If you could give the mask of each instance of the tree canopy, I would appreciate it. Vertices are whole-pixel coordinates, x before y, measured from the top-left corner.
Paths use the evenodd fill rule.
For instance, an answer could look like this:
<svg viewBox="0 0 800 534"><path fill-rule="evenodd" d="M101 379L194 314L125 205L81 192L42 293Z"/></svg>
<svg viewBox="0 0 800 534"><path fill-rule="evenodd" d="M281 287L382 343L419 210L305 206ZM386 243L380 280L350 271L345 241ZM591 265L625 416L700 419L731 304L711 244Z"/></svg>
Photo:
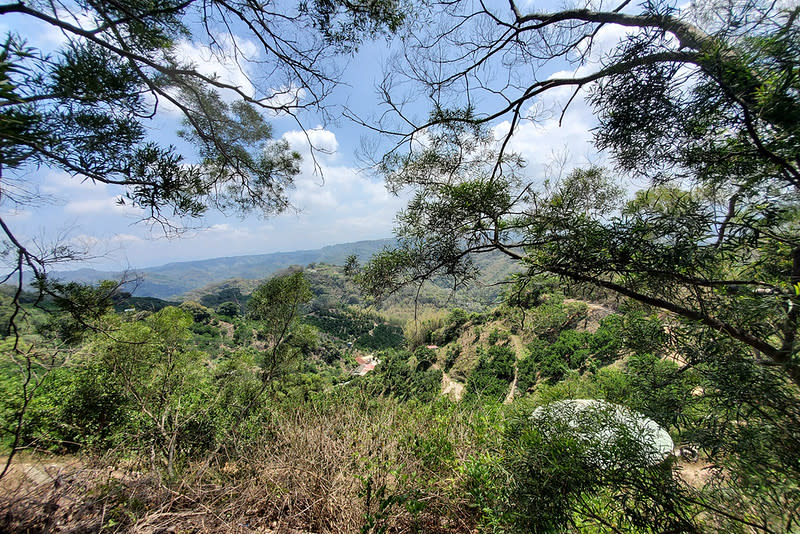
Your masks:
<svg viewBox="0 0 800 534"><path fill-rule="evenodd" d="M379 128L394 133L399 143L377 163L392 189L411 189L415 195L398 219L399 247L375 257L360 276L365 289L379 297L401 285L440 275L452 276L455 287L470 281L476 273L471 254L498 250L521 262L529 277L548 272L569 281L599 287L664 310L744 344L759 365L776 369L800 385L797 337L800 296L800 249L797 194L800 186L800 153L797 142L800 89L798 7L756 1L730 4L698 3L680 11L671 2L649 2L634 9L627 1L600 11L591 3L560 11L524 13L513 1L504 9L464 2L447 4L448 23L419 38L409 61L423 68L398 68L432 99L428 119L414 122L390 82L404 75L396 71L385 87L389 121ZM595 145L611 157L611 168L583 167L547 180L531 174L509 145L520 124L550 117L535 105L538 97L563 87L575 90L566 107L582 92L596 111ZM591 61L599 33L616 25L623 37L597 61ZM631 176L648 185L631 198L619 185ZM569 61L576 71L572 75L548 75L556 61ZM507 131L494 128L500 118L510 122Z"/></svg>
<svg viewBox="0 0 800 534"><path fill-rule="evenodd" d="M257 336L265 342L265 349L261 354L260 360L262 387L243 413L249 412L269 385L271 381L292 366L297 364L301 356L316 343L316 335L312 327L300 323L301 307L309 302L313 296L309 283L302 271L298 271L291 274L273 277L262 284L254 291L248 303L248 317L258 323Z"/></svg>
<svg viewBox="0 0 800 534"><path fill-rule="evenodd" d="M562 10L526 12L512 0L506 7L467 1L447 2L427 34L420 34L384 84L385 110L371 127L395 138L392 147L374 162L392 190L411 192L411 199L396 221L397 246L374 257L355 276L367 293L379 299L403 286L446 275L455 289L470 283L477 276L476 254L500 251L523 267L516 281L519 295L540 283L542 275L556 276L573 290L595 290L620 297L625 305L657 312L665 322L654 337L669 339L669 353L680 365L666 366L659 356L635 353L628 358L629 371L642 374L643 397L656 404L670 398L665 412L714 466L732 475L726 490L740 496L718 508L711 499L687 500L744 528L768 531L791 531L796 506L782 481L796 476L798 407L800 395L800 252L798 115L800 111L800 6L767 2L695 2L679 10L674 2L614 3L580 2ZM595 113L594 145L609 161L540 175L511 147L521 128L554 119L570 121L569 110L579 96L585 98ZM581 455L555 444L563 454L538 466L543 444L535 430L528 436L511 434L512 451L531 436L508 471L523 474L515 509L525 521L547 521L537 489L557 472L567 475L555 485L576 488L581 499L588 494L580 469L565 465ZM556 339L538 339L518 368L522 382L565 377L566 362L582 358L582 336L569 334ZM653 495L655 507L639 501L627 511L668 509L663 526L649 519L640 525L646 530L693 531L680 517L686 506L674 507L675 475L671 472L648 490L631 480L611 482L611 492L632 484L636 498ZM676 415L686 403L705 407L703 420L678 422ZM762 507L755 525L733 504L751 499ZM429 99L428 115L419 120L414 116L421 98ZM559 93L562 107L549 110L541 101ZM776 487L769 498L754 497L755 488ZM603 37L619 36L614 47L603 49ZM530 429L530 412L523 409L520 421ZM549 531L564 528L558 524L523 531ZM686 388L682 381L690 375L700 387ZM767 518L780 516L782 525L773 529ZM611 530L625 529L622 518Z"/></svg>
<svg viewBox="0 0 800 534"><path fill-rule="evenodd" d="M60 0L53 2L11 2L0 6L0 15L57 36L51 49L38 47L48 39L31 41L10 30L0 44L0 172L3 204L8 207L37 204L40 194L30 182L31 170L43 167L68 173L74 180L116 186L117 202L140 209L143 220L160 225L168 235L213 208L226 213L272 215L287 210L294 179L299 172L300 156L283 140L274 139L269 117L290 116L304 130L304 109L326 114L326 99L337 84L342 66L336 59L353 51L366 39L399 29L405 17L405 6L397 1L357 2L330 0L261 3L244 0ZM15 234L13 226L0 219L8 270L3 283L13 278L22 290L24 269L42 281L51 264L79 259L83 252L63 243L45 247ZM196 150L194 154L154 139L149 130L165 112L182 118L182 127L175 133ZM234 81L210 74L186 55L185 48L206 50L214 60L240 71ZM42 290L53 292L45 283Z"/></svg>
<svg viewBox="0 0 800 534"><path fill-rule="evenodd" d="M7 34L0 48L0 111L2 118L0 153L4 202L25 204L33 199L23 171L36 165L59 169L79 179L123 187L119 201L143 209L143 219L160 222L169 231L181 217L198 217L211 207L236 212L279 213L288 207L287 194L298 171L299 156L283 141L274 140L267 118L281 113L295 118L302 128L301 110L312 108L325 111L325 100L337 82L339 65L331 59L355 49L365 38L397 29L404 19L402 6L395 2L284 2L277 6L241 1L160 0L156 1L16 3L0 5L0 15L15 16L61 35L63 43L54 50L36 48L14 32ZM174 146L157 143L148 136L147 124L165 107L182 115L184 127L177 133L197 148L197 160L189 159ZM259 76L248 76L236 83L206 74L180 52L180 45L204 48L221 61L240 66L248 63L257 67ZM62 249L47 257L25 250L29 269L70 254ZM4 225L7 240L20 249L11 229ZM245 39L259 44L251 49L242 45Z"/></svg>

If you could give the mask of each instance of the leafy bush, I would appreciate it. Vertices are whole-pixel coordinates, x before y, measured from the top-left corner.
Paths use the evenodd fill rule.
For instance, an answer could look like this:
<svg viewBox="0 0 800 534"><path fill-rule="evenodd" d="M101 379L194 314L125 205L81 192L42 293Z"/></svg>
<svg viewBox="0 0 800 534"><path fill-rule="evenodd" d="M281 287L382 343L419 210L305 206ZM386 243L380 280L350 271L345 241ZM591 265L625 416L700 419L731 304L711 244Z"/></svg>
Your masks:
<svg viewBox="0 0 800 534"><path fill-rule="evenodd" d="M342 307L324 309L320 309L315 307L310 314L306 315L303 320L308 323L316 327L321 331L343 340L356 339L368 333L374 326L375 318L365 314L353 312L346 308Z"/></svg>
<svg viewBox="0 0 800 534"><path fill-rule="evenodd" d="M231 301L225 301L218 305L216 309L217 314L232 318L237 316L241 314L241 309L240 305L235 302Z"/></svg>
<svg viewBox="0 0 800 534"><path fill-rule="evenodd" d="M134 450L150 451L151 467L157 471L164 469L170 477L174 474L179 462L208 447L214 442L213 418L209 415L213 406L214 393L208 368L201 363L208 357L190 345L192 318L189 312L173 307L167 307L141 321L118 324L113 337L98 335L86 349L86 357L119 378L126 398L133 408L126 426L126 445Z"/></svg>
<svg viewBox="0 0 800 534"><path fill-rule="evenodd" d="M664 323L657 317L652 315L648 316L638 310L628 312L622 315L613 315L608 317L604 321L608 328L616 332L617 336L622 342L625 347L638 354L652 354L661 355L668 340L668 336L666 332Z"/></svg>
<svg viewBox="0 0 800 534"><path fill-rule="evenodd" d="M624 344L624 338L621 334L618 326L619 322L619 315L610 315L602 320L598 328L589 340L589 350L596 361L601 365L605 365L611 363L619 358L621 350Z"/></svg>
<svg viewBox="0 0 800 534"><path fill-rule="evenodd" d="M320 342L316 350L316 353L325 364L332 365L343 358L343 356L341 348L329 338L322 336Z"/></svg>
<svg viewBox="0 0 800 534"><path fill-rule="evenodd" d="M449 372L452 368L461 353L461 349L459 345L453 345L447 349L446 353L446 357L444 365L444 371Z"/></svg>
<svg viewBox="0 0 800 534"><path fill-rule="evenodd" d="M501 341L505 341L509 339L510 334L506 331L502 331L498 328L494 328L490 333L487 339L488 345L495 345Z"/></svg>
<svg viewBox="0 0 800 534"><path fill-rule="evenodd" d="M21 445L47 449L59 452L74 452L81 448L87 447L102 450L113 446L116 433L120 431L130 416L130 406L118 377L109 369L91 360L84 360L71 366L54 369L45 378L28 406Z"/></svg>
<svg viewBox="0 0 800 534"><path fill-rule="evenodd" d="M625 372L631 391L631 401L630 405L664 426L679 428L686 422L692 408L700 400L692 392L699 382L695 372L680 369L675 362L662 359L650 354L638 354L630 357L625 364Z"/></svg>
<svg viewBox="0 0 800 534"><path fill-rule="evenodd" d="M377 325L370 331L360 336L354 343L357 347L368 350L382 350L402 347L405 341L401 328L383 323Z"/></svg>
<svg viewBox="0 0 800 534"><path fill-rule="evenodd" d="M469 319L467 312L460 308L456 308L451 310L444 320L444 326L435 331L431 332L430 337L431 342L438 345L445 345L455 340L460 336L463 326Z"/></svg>
<svg viewBox="0 0 800 534"><path fill-rule="evenodd" d="M529 312L526 321L526 329L539 338L554 342L558 337L561 331L572 328L581 320L585 318L588 309L586 303L573 301L564 302L562 297L550 295L546 301Z"/></svg>
<svg viewBox="0 0 800 534"><path fill-rule="evenodd" d="M693 523L696 513L686 490L673 475L670 460L652 464L650 446L624 425L620 424L605 408L597 408L586 417L566 420L544 411L532 424L530 404L524 404L510 419L504 436L503 459L505 469L511 478L508 496L509 503L503 518L515 532L560 532L570 527L578 531L604 531L608 525L614 525L614 531L635 532L693 532L698 529ZM596 428L614 428L615 440L611 446Z"/></svg>
<svg viewBox="0 0 800 534"><path fill-rule="evenodd" d="M590 370L594 371L596 367L608 364L617 359L622 344L618 332L616 319L603 321L595 333L575 331L570 329L561 331L552 343L539 339L528 345L529 356L519 364L519 388L524 391L535 385L538 377L545 378L551 384L561 381L570 370L581 371Z"/></svg>
<svg viewBox="0 0 800 534"><path fill-rule="evenodd" d="M238 345L249 345L252 341L254 337L254 325L248 321L235 322L234 331L234 342Z"/></svg>
<svg viewBox="0 0 800 534"><path fill-rule="evenodd" d="M180 304L180 309L189 313L195 323L207 323L212 317L212 313L210 309L195 301L187 301Z"/></svg>
<svg viewBox="0 0 800 534"><path fill-rule="evenodd" d="M390 395L404 401L412 399L417 399L427 402L436 398L441 390L442 371L433 369L422 369L419 365L412 367L409 362L412 356L411 352L390 350L383 352L380 356L380 363L373 372L369 374L367 381L375 385L379 394Z"/></svg>
<svg viewBox="0 0 800 534"><path fill-rule="evenodd" d="M216 327L209 324L198 323L194 322L190 327L190 330L195 334L202 336L219 337L220 333L220 329Z"/></svg>
<svg viewBox="0 0 800 534"><path fill-rule="evenodd" d="M462 483L464 492L479 514L479 522L486 532L506 532L507 528L505 516L509 507L509 495L510 479L508 470L505 468L501 451L481 451L476 454L467 458L460 466L460 471L463 479Z"/></svg>
<svg viewBox="0 0 800 534"><path fill-rule="evenodd" d="M436 362L437 358L436 352L432 349L425 347L420 347L415 350L414 355L417 362L416 369L419 371L424 371L428 369Z"/></svg>
<svg viewBox="0 0 800 534"><path fill-rule="evenodd" d="M477 366L470 375L466 387L467 395L502 400L508 392L510 384L514 377L514 366L516 357L514 351L506 346L492 346L487 350L479 349L479 361Z"/></svg>
<svg viewBox="0 0 800 534"><path fill-rule="evenodd" d="M518 364L518 386L521 391L525 391L536 384L538 376L548 379L548 382L553 383L557 382L563 379L569 368L567 363L562 355L551 349L545 340L536 340L528 345L528 356Z"/></svg>
<svg viewBox="0 0 800 534"><path fill-rule="evenodd" d="M405 341L402 328L388 324L382 317L342 306L338 307L326 308L315 305L311 312L304 317L304 322L313 325L323 332L338 339L354 341L354 345L365 350L382 350L402 347Z"/></svg>

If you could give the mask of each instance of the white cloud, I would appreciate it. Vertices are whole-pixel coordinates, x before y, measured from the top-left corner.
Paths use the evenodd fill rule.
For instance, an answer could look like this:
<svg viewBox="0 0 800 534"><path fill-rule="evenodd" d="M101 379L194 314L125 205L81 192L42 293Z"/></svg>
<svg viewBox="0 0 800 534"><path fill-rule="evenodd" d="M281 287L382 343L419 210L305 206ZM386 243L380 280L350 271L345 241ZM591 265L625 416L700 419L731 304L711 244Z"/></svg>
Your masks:
<svg viewBox="0 0 800 534"><path fill-rule="evenodd" d="M26 44L40 49L46 53L52 52L57 50L67 43L69 38L75 39L75 35L46 22L34 18L30 16L16 13L3 14L3 20L0 24L0 34L16 33L25 39ZM68 11L58 8L58 18L83 29L93 29L97 27L97 21L85 11L81 10Z"/></svg>
<svg viewBox="0 0 800 534"><path fill-rule="evenodd" d="M116 201L116 197L106 197L102 198L78 199L68 201L63 208L66 213L75 214L99 214L106 213L110 210L117 209Z"/></svg>
<svg viewBox="0 0 800 534"><path fill-rule="evenodd" d="M299 130L291 130L283 134L282 138L288 142L292 149L301 153L305 159L309 159L311 152L311 147L315 148L315 155L324 155L333 156L338 150L339 145L334 133L319 126L303 131Z"/></svg>
<svg viewBox="0 0 800 534"><path fill-rule="evenodd" d="M109 240L113 243L139 243L144 241L142 237L131 234L116 234Z"/></svg>
<svg viewBox="0 0 800 534"><path fill-rule="evenodd" d="M28 220L32 218L34 214L31 210L20 208L11 208L11 209L0 211L0 218L7 220L20 221L24 220Z"/></svg>
<svg viewBox="0 0 800 534"><path fill-rule="evenodd" d="M99 216L120 217L128 218L129 220L139 220L145 215L144 211L128 203L124 204L120 204L118 195L111 196L101 196L86 198L72 199L66 202L63 206L64 213L72 215L89 216L95 217Z"/></svg>
<svg viewBox="0 0 800 534"><path fill-rule="evenodd" d="M305 173L297 178L297 188L292 194L292 200L300 209L273 218L265 222L253 217L243 220L212 213L205 221L206 229L188 232L176 239L166 239L157 227L152 228L141 224L130 224L132 219L119 216L114 197L82 198L75 197L64 207L67 215L74 219L71 243L89 250L89 254L98 258L88 264L95 268L114 270L152 266L175 261L184 261L216 257L318 248L326 245L391 236L395 213L404 206L405 200L389 194L380 181L375 181L348 166L322 164L322 176ZM41 224L50 229L57 227L55 222L42 219Z"/></svg>
<svg viewBox="0 0 800 534"><path fill-rule="evenodd" d="M339 145L335 133L319 126L305 132L294 130L285 133L282 137L304 156L302 171L295 181L296 187L291 196L291 201L301 212L303 218L318 222L320 228L325 228L329 235L338 235L345 241L365 238L359 237L351 238L353 230L375 230L379 225L383 236L390 234L394 213L405 203L387 191L383 182L373 180L365 174L350 166L336 164ZM369 214L370 224L360 225L361 215L351 220L352 213ZM318 168L314 167L308 142L315 147ZM379 221L377 213L382 214ZM342 229L349 228L349 232Z"/></svg>
<svg viewBox="0 0 800 534"><path fill-rule="evenodd" d="M580 54L584 54L590 44L592 48L587 60L588 64L596 66L606 54L618 45L626 36L635 34L641 30L637 28L626 27L613 24L602 26L592 39L586 39L579 44L578 51Z"/></svg>
<svg viewBox="0 0 800 534"><path fill-rule="evenodd" d="M589 161L602 164L606 157L593 146L591 129L597 125L596 119L585 99L586 94L583 90L570 102L574 89L563 87L545 93L528 107L525 114L526 118L517 125L507 149L522 155L528 164L528 174L530 178L539 178L546 174L554 163L561 162L568 168L583 165ZM507 135L511 123L507 120L494 125L493 134L499 142ZM563 77L565 73L557 73L553 76Z"/></svg>
<svg viewBox="0 0 800 534"><path fill-rule="evenodd" d="M275 217L265 223L253 217L241 220L213 213L198 224L205 224L205 229L186 232L177 239L165 239L158 226L131 224L143 215L139 210L117 205L114 187L81 182L63 173L52 172L41 175L42 186L51 194L57 194L65 199L60 209L51 209L40 223L46 228L57 228L57 218L73 218L72 242L91 249L90 254L99 257L90 266L114 270L158 265L173 261L183 261L224 256L310 249L332 244L367 239L383 238L391 235L395 213L405 205L405 199L388 194L383 183L339 161L340 145L335 132L316 127L307 132L291 131L282 137L306 155L301 174L296 177L296 187L289 196L298 210ZM309 139L316 148L327 152L316 152L319 167L315 169L309 157Z"/></svg>
<svg viewBox="0 0 800 534"><path fill-rule="evenodd" d="M292 201L303 213L319 219L322 213L334 212L336 220L344 214L355 212L362 213L389 206L395 211L401 207L401 203L387 191L382 181L375 181L352 167L326 165L321 166L321 179L306 172L297 180L296 189L292 195Z"/></svg>
<svg viewBox="0 0 800 534"><path fill-rule="evenodd" d="M266 107L279 108L289 108L299 106L301 101L305 98L307 92L305 88L292 85L290 86L283 86L269 90L272 95L259 101ZM276 109L268 112L268 116L277 117L283 115L282 109Z"/></svg>
<svg viewBox="0 0 800 534"><path fill-rule="evenodd" d="M175 57L180 63L188 65L202 75L217 80L222 83L236 87L240 92L249 97L256 97L256 88L252 81L252 75L249 62L258 58L260 51L257 45L251 40L238 36L232 37L228 34L214 36L217 44L213 49L205 43L196 42L186 39L179 40L173 50ZM159 111L172 116L179 116L183 112L166 98L162 97L159 100ZM220 95L225 102L232 102L241 98L237 91L225 89L220 89ZM152 95L148 94L148 98L152 100Z"/></svg>
<svg viewBox="0 0 800 534"><path fill-rule="evenodd" d="M255 88L246 69L247 60L257 58L258 49L255 44L247 39L239 37L233 38L226 34L217 38L219 47L213 49L203 44L185 40L179 41L174 50L177 59L182 62L190 64L202 75L217 79L221 82L236 87L244 94L251 97L255 95ZM223 98L235 99L236 95L230 91L222 91Z"/></svg>
<svg viewBox="0 0 800 534"><path fill-rule="evenodd" d="M598 124L594 112L586 101L589 87L581 88L576 95L574 86L563 86L548 90L532 101L524 113L524 117L518 124L508 146L510 150L521 154L528 163L528 173L531 178L541 177L552 170L553 165L563 166L565 170L588 163L605 165L609 155L600 152L594 147L592 131ZM592 41L592 49L585 62L572 69L561 70L551 73L546 79L572 79L581 77L601 69L604 57L634 30L614 25L607 25L602 27ZM494 138L501 139L509 132L510 122L507 120L494 125ZM580 52L586 52L587 40Z"/></svg>
<svg viewBox="0 0 800 534"><path fill-rule="evenodd" d="M44 175L40 190L44 193L54 195L69 194L74 195L81 191L86 193L91 192L96 195L106 192L107 185L103 183L98 182L73 176L67 173L50 169Z"/></svg>
<svg viewBox="0 0 800 534"><path fill-rule="evenodd" d="M236 87L243 95L257 100L267 108L286 108L298 106L307 94L306 89L292 83L269 88L269 80L258 74L264 67L258 63L264 52L255 41L241 36L225 33L214 36L214 46L187 40L179 41L174 50L176 57L179 61L193 66L200 74L216 79L222 83ZM220 93L224 101L231 102L242 97L237 91L221 89ZM281 109L265 110L267 116L276 117L283 115ZM177 112L168 102L165 107L168 111Z"/></svg>

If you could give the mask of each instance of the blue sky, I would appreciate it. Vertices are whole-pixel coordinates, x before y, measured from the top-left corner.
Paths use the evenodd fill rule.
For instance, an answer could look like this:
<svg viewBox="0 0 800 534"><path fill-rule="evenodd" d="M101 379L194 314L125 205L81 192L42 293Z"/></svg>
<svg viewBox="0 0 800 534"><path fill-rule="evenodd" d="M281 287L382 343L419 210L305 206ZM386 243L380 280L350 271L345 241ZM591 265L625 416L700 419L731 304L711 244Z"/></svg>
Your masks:
<svg viewBox="0 0 800 534"><path fill-rule="evenodd" d="M95 258L82 265L102 269L140 268L178 261L315 248L331 244L391 236L395 213L404 206L405 198L392 196L379 178L361 170L364 164L355 157L363 138L376 139L367 131L343 118L323 127L320 119L307 113L302 119L313 142L330 153L317 155L321 174L313 168L305 137L293 120L287 117L269 117L277 137L285 139L305 158L290 199L299 210L265 220L254 216L242 219L213 212L192 224L199 227L169 240L159 228L142 223L140 211L115 204L120 191L101 184L85 183L60 171L46 168L26 169L17 176L30 187L37 187L42 199L37 205L0 205L2 216L26 242L50 243L60 239L87 250ZM526 157L532 180L544 175L549 165L568 154L568 166L599 160L590 144L593 117L581 99L576 99L559 128L557 112L537 123L521 124L511 146ZM364 46L349 62L342 83L328 102L334 111L346 105L366 117L377 110L378 100L374 89L400 43L378 42ZM205 49L187 41L178 48L206 74L213 73L248 90L248 65L243 73L231 63L213 58ZM54 48L64 37L49 27L6 16L0 18L0 32L5 33L11 28L37 46ZM180 124L178 115L163 107L150 129L154 138L167 143L178 143L175 133ZM533 105L555 110L571 96L568 88ZM620 34L612 29L600 37L609 44L616 42ZM507 131L508 123L495 124L497 132ZM240 46L256 46L242 39Z"/></svg>

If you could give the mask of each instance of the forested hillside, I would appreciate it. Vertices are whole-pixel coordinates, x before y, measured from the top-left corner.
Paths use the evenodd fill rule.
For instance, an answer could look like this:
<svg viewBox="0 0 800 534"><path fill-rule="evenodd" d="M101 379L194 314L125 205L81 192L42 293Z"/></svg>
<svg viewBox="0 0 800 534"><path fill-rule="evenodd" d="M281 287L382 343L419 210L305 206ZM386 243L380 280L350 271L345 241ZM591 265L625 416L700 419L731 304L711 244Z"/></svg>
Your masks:
<svg viewBox="0 0 800 534"><path fill-rule="evenodd" d="M501 305L476 311L428 307L414 321L412 301L402 315L362 307L352 282L337 267L317 264L280 273L244 295L229 288L177 305L135 300L112 285L70 287L103 311L77 321L68 301L24 299L25 328L19 340L30 368L9 359L1 370L3 447L15 453L3 475L4 529L18 531L166 528L226 530L245 523L250 530L356 531L411 530L457 532L480 530L600 529L609 524L625 525L625 531L749 529L756 522L772 530L794 522L791 497L797 481L773 478L772 473L785 472L798 444L792 428L774 424L792 417L796 399L785 385L742 370L730 382L709 366L686 367L694 340L674 337L675 319L627 300L588 301L565 292L557 279L540 279L535 286L508 284ZM646 417L668 431L676 447L655 462L640 460L653 454L645 434L596 434L597 426L619 425L603 410L578 425L530 420L536 407L568 399L599 399ZM768 384L775 404L765 405L758 389ZM734 417L747 426L719 424ZM14 311L5 295L5 316ZM100 474L113 466L112 479Z"/></svg>
<svg viewBox="0 0 800 534"><path fill-rule="evenodd" d="M358 534L453 533L800 533L800 6L791 1L747 0L526 2L375 0L53 0L3 3L0 7L0 404L0 532ZM60 267L115 252L135 249L146 264L225 253L231 257L147 269L137 288L124 273L60 272ZM258 248L365 239L387 234L394 223L394 238L273 255L233 256Z"/></svg>
<svg viewBox="0 0 800 534"><path fill-rule="evenodd" d="M127 289L137 296L166 299L178 297L209 285L235 278L250 280L262 280L275 272L293 265L305 265L316 262L322 262L342 265L348 256L354 255L364 260L392 243L392 239L386 239L334 245L315 250L302 250L269 254L231 257L224 257L188 262L179 262L159 266L133 269L127 273L100 271L85 268L73 271L54 271L50 276L65 282L96 283L105 279L119 279L123 277L132 280Z"/></svg>
<svg viewBox="0 0 800 534"><path fill-rule="evenodd" d="M203 296L215 293L225 287L238 287L241 292L248 293L262 280L283 269L315 263L342 265L351 254L363 261L394 243L394 239L385 239L333 245L315 250L219 258L190 262L179 262L161 266L136 269L126 272L99 271L85 268L73 271L53 271L49 276L60 281L93 284L106 279L125 279L130 281L124 289L139 297L198 300ZM454 297L463 305L481 306L494 301L502 289L501 283L510 274L518 269L512 261L499 253L475 258L483 273L473 287L461 289ZM435 286L440 288L429 287L422 300L426 302L435 300L438 305L454 298L447 278L435 279ZM28 275L25 283L33 282L32 277ZM405 300L408 295L403 295L400 300Z"/></svg>

